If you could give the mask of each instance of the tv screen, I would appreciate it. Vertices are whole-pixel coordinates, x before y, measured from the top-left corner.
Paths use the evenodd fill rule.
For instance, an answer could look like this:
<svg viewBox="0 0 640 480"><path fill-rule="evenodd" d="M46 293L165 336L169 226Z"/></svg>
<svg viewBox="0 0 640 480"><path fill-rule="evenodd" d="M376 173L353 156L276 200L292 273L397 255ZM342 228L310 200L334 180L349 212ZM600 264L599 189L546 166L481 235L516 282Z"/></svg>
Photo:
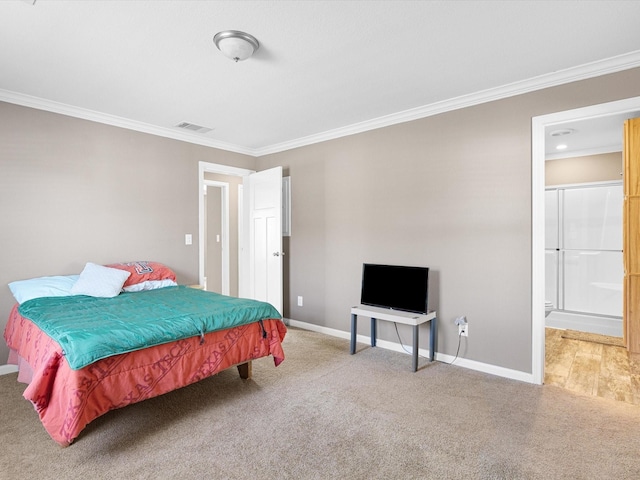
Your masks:
<svg viewBox="0 0 640 480"><path fill-rule="evenodd" d="M361 295L361 304L417 313L426 313L428 301L428 268L420 267L368 264L364 263L363 268Z"/></svg>

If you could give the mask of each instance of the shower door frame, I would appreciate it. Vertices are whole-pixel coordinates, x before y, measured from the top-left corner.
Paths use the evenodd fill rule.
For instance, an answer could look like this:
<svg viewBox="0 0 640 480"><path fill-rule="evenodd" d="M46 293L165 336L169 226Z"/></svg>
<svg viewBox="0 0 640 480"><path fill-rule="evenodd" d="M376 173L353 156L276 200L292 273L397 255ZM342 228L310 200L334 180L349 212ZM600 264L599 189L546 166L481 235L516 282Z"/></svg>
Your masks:
<svg viewBox="0 0 640 480"><path fill-rule="evenodd" d="M552 185L545 187L545 193L554 190L558 191L557 202L558 215L557 213L558 232L556 265L557 266L556 275L556 301L555 306L557 310L567 313L596 317L609 318L622 321L623 305L622 306L623 296L621 291L621 302L620 315L612 315L596 312L577 310L567 310L565 307L565 294L566 290L565 271L565 252L577 251L574 249L566 248L565 239L565 225L564 198L566 190L570 190L607 187L618 187L623 188L623 180L611 180L609 181L593 182L576 184L558 185ZM622 253L622 237L619 250L587 248L579 250L586 251L611 252L618 252ZM621 287L623 282L624 271L621 276ZM620 226L620 232L622 235L622 223ZM550 250L545 246L545 253ZM619 211L622 213L622 204Z"/></svg>

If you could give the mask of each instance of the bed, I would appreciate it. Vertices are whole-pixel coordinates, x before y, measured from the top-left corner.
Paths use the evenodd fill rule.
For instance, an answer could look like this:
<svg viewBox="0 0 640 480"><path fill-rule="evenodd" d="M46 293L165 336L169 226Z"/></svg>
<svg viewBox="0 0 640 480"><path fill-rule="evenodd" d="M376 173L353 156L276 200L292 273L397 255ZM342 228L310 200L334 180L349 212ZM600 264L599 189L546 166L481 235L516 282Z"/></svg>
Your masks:
<svg viewBox="0 0 640 480"><path fill-rule="evenodd" d="M237 367L241 378L251 377L251 360L272 355L276 367L285 359L282 344L287 330L277 311L267 303L228 297L175 284L175 274L167 269L169 278L153 279L136 274L119 284L113 296L95 296L79 293L87 266L81 275L65 277L67 287L49 287L33 296L22 298L12 290L18 301L12 309L3 335L10 350L9 363L19 365L18 380L28 384L23 396L33 404L45 429L54 440L64 447L70 445L90 422L105 413L191 384L231 367ZM133 262L100 267L114 270L139 269L161 271L154 262ZM124 333L125 339L121 342L119 333Z"/></svg>

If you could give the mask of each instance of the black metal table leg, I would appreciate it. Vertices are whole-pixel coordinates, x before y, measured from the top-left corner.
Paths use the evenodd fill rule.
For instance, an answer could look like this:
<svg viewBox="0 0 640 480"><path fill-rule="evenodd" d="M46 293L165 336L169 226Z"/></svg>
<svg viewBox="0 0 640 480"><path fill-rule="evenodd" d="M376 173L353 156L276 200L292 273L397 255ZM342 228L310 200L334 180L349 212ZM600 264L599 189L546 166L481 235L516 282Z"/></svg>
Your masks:
<svg viewBox="0 0 640 480"><path fill-rule="evenodd" d="M412 353L413 357L413 371L416 372L418 367L418 354L419 332L419 325L415 325L414 327L413 325L413 349Z"/></svg>
<svg viewBox="0 0 640 480"><path fill-rule="evenodd" d="M354 355L356 351L356 347L357 325L357 315L352 313L351 318L351 331L350 350L350 354Z"/></svg>
<svg viewBox="0 0 640 480"><path fill-rule="evenodd" d="M376 346L377 330L377 321L375 318L371 318L371 329L370 327L371 333L370 332L371 338L371 346L374 347Z"/></svg>
<svg viewBox="0 0 640 480"><path fill-rule="evenodd" d="M435 349L437 333L437 327L436 325L437 319L435 316L430 322L430 356L430 360L433 362L435 358Z"/></svg>

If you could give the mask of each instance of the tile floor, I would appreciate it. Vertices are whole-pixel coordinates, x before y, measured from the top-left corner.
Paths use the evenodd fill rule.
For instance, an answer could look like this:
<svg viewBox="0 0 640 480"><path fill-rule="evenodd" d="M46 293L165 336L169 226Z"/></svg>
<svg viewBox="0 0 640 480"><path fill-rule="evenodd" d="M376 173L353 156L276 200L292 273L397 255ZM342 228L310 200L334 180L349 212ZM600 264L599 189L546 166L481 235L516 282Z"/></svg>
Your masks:
<svg viewBox="0 0 640 480"><path fill-rule="evenodd" d="M559 386L580 394L597 396L624 402L640 405L640 355L633 355L628 353L625 348L590 342L561 338L563 330L546 328L545 351L545 384Z"/></svg>

